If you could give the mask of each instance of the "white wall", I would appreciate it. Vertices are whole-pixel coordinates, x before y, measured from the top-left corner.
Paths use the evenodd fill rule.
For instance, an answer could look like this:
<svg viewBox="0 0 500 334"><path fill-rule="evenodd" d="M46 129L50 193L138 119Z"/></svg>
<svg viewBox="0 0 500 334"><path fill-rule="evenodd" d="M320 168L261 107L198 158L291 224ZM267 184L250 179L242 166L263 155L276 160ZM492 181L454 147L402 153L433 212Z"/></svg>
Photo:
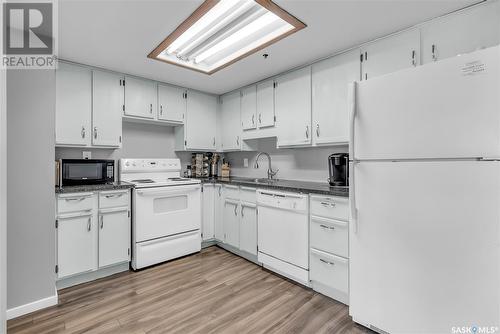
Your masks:
<svg viewBox="0 0 500 334"><path fill-rule="evenodd" d="M55 235L54 231L55 209L55 200L53 183L49 181L54 178L54 165L53 160L54 150L55 112L55 70L8 70L7 78L7 193L7 309L11 309L28 304L47 299L55 300Z"/></svg>
<svg viewBox="0 0 500 334"><path fill-rule="evenodd" d="M280 179L293 179L309 181L326 182L329 175L327 158L331 153L348 152L347 146L312 148L304 148L276 149L276 138L259 140L257 146L259 150L269 153L272 159L272 165L273 169L280 168L276 177ZM254 169L254 165L257 152L234 152L225 154L231 165L231 175L234 176L262 178L267 177L268 162L266 157L259 158L259 169ZM249 165L246 169L243 165L243 158L249 158Z"/></svg>

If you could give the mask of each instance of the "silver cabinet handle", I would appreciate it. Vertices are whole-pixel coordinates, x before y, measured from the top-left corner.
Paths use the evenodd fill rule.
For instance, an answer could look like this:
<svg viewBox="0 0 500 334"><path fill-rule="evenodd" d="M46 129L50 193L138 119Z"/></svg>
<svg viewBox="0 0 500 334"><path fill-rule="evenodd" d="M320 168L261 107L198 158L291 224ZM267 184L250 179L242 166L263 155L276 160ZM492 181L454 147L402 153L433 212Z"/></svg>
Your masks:
<svg viewBox="0 0 500 334"><path fill-rule="evenodd" d="M65 201L69 202L72 201L79 201L79 202L84 200L84 199L88 197L81 197L79 198L65 198Z"/></svg>
<svg viewBox="0 0 500 334"><path fill-rule="evenodd" d="M322 224L319 226L325 229L334 230L335 230L335 227L328 226L323 224Z"/></svg>
<svg viewBox="0 0 500 334"><path fill-rule="evenodd" d="M85 128L86 127L82 126L81 133L81 137L84 138L85 138L86 134Z"/></svg>
<svg viewBox="0 0 500 334"><path fill-rule="evenodd" d="M152 115L152 104L150 104L150 112Z"/></svg>
<svg viewBox="0 0 500 334"><path fill-rule="evenodd" d="M100 218L100 223L101 221L100 228L103 229L103 217L105 216L101 215Z"/></svg>
<svg viewBox="0 0 500 334"><path fill-rule="evenodd" d="M253 114L252 117L252 125L255 125L255 114Z"/></svg>
<svg viewBox="0 0 500 334"><path fill-rule="evenodd" d="M320 261L326 264L334 266L332 265L335 265L335 263L327 261L323 259L320 259Z"/></svg>
<svg viewBox="0 0 500 334"><path fill-rule="evenodd" d="M244 207L245 206L241 205L241 217L244 217Z"/></svg>
<svg viewBox="0 0 500 334"><path fill-rule="evenodd" d="M235 216L237 216L237 204L236 206L235 204L234 209Z"/></svg>
<svg viewBox="0 0 500 334"><path fill-rule="evenodd" d="M87 227L87 231L89 231L90 233L91 229L91 221L92 217L91 216L88 218Z"/></svg>
<svg viewBox="0 0 500 334"><path fill-rule="evenodd" d="M162 105L160 105L160 115L162 115L163 114Z"/></svg>
<svg viewBox="0 0 500 334"><path fill-rule="evenodd" d="M259 124L263 123L262 122L261 113L259 113Z"/></svg>
<svg viewBox="0 0 500 334"><path fill-rule="evenodd" d="M214 148L216 144L216 139L217 138L213 137L213 144Z"/></svg>
<svg viewBox="0 0 500 334"><path fill-rule="evenodd" d="M239 136L237 136L236 140L237 146L241 145L239 143Z"/></svg>
<svg viewBox="0 0 500 334"><path fill-rule="evenodd" d="M435 61L437 60L436 46L434 43L432 46L432 60Z"/></svg>
<svg viewBox="0 0 500 334"><path fill-rule="evenodd" d="M306 138L309 138L309 126L306 126Z"/></svg>
<svg viewBox="0 0 500 334"><path fill-rule="evenodd" d="M221 191L222 187L220 186L219 185L218 192L219 197L221 197Z"/></svg>
<svg viewBox="0 0 500 334"><path fill-rule="evenodd" d="M97 139L98 136L97 127L94 127L94 139Z"/></svg>
<svg viewBox="0 0 500 334"><path fill-rule="evenodd" d="M321 136L320 135L320 128L319 124L317 124L316 131L317 137Z"/></svg>
<svg viewBox="0 0 500 334"><path fill-rule="evenodd" d="M109 199L110 198L117 198L122 196L126 193L121 193L119 194L113 194L105 195L105 197Z"/></svg>
<svg viewBox="0 0 500 334"><path fill-rule="evenodd" d="M411 53L412 59L411 63L414 68L417 64L416 55L416 51L414 50L412 50L412 55Z"/></svg>

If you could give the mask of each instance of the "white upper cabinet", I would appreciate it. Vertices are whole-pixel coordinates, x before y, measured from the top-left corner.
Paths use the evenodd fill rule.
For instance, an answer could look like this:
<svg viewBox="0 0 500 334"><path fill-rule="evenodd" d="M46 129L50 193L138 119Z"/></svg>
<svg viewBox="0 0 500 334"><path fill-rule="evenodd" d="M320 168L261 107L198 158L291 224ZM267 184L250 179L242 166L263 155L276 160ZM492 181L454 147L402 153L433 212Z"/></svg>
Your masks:
<svg viewBox="0 0 500 334"><path fill-rule="evenodd" d="M274 84L274 80L270 80L257 84L256 90L257 120L257 124L259 128L267 127L271 127L275 125L275 117Z"/></svg>
<svg viewBox="0 0 500 334"><path fill-rule="evenodd" d="M212 95L207 94L196 91L187 91L187 101L186 122L184 127L177 127L184 131L184 143L183 148L186 150L215 150L216 146L216 131L217 101L217 97Z"/></svg>
<svg viewBox="0 0 500 334"><path fill-rule="evenodd" d="M92 145L96 146L117 147L121 146L122 138L122 111L124 100L123 76L109 72L99 71L93 71L93 87L92 91L93 95L92 104Z"/></svg>
<svg viewBox="0 0 500 334"><path fill-rule="evenodd" d="M420 53L420 29L413 29L390 36L365 45L361 48L362 70L362 80L369 79L381 75L407 68L417 66L420 61L419 57Z"/></svg>
<svg viewBox="0 0 500 334"><path fill-rule="evenodd" d="M241 146L241 141L240 134L241 136L240 111L240 91L236 91L222 96L220 100L221 106L222 135L222 147L223 151L239 150Z"/></svg>
<svg viewBox="0 0 500 334"><path fill-rule="evenodd" d="M311 128L311 67L309 66L279 77L276 81L277 85L275 89L275 103L277 122L277 147L290 146L302 146L311 144L312 133Z"/></svg>
<svg viewBox="0 0 500 334"><path fill-rule="evenodd" d="M158 120L166 121L174 123L183 124L186 110L186 97L185 99L186 90L183 88L168 85L158 84Z"/></svg>
<svg viewBox="0 0 500 334"><path fill-rule="evenodd" d="M157 108L157 92L156 83L153 81L135 78L126 76L125 81L125 106L124 115L127 116L138 117L148 119L154 119Z"/></svg>
<svg viewBox="0 0 500 334"><path fill-rule="evenodd" d="M256 85L241 89L241 112L242 130L251 130L257 128L257 102Z"/></svg>
<svg viewBox="0 0 500 334"><path fill-rule="evenodd" d="M479 5L474 7L445 17L431 22L421 28L423 53L422 51L423 64L465 53L471 52L478 49L494 46L500 44L500 0Z"/></svg>
<svg viewBox="0 0 500 334"><path fill-rule="evenodd" d="M313 145L338 144L346 144L348 140L349 123L348 84L360 80L360 73L359 50L357 49L352 51L338 55L312 65L312 139Z"/></svg>
<svg viewBox="0 0 500 334"><path fill-rule="evenodd" d="M56 145L81 146L90 146L91 142L92 129L91 128L92 74L89 68L62 63L60 63L56 72L56 115L55 119L56 123L55 130L56 128Z"/></svg>

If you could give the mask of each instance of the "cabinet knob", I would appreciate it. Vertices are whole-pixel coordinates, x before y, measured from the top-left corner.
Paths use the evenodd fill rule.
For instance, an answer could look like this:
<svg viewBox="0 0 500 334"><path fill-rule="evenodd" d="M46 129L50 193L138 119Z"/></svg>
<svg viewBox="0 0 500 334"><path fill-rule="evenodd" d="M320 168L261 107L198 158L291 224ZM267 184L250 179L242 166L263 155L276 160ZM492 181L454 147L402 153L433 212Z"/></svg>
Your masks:
<svg viewBox="0 0 500 334"><path fill-rule="evenodd" d="M317 137L321 136L320 135L320 128L319 124L317 124L316 131Z"/></svg>
<svg viewBox="0 0 500 334"><path fill-rule="evenodd" d="M306 135L307 140L309 137L309 126L306 126L306 134L305 132Z"/></svg>
<svg viewBox="0 0 500 334"><path fill-rule="evenodd" d="M94 139L97 139L98 135L97 127L94 127Z"/></svg>
<svg viewBox="0 0 500 334"><path fill-rule="evenodd" d="M261 124L262 123L261 114L260 112L259 114L259 124Z"/></svg>
<svg viewBox="0 0 500 334"><path fill-rule="evenodd" d="M86 134L85 128L86 127L82 126L81 133L81 137L84 138L85 138Z"/></svg>

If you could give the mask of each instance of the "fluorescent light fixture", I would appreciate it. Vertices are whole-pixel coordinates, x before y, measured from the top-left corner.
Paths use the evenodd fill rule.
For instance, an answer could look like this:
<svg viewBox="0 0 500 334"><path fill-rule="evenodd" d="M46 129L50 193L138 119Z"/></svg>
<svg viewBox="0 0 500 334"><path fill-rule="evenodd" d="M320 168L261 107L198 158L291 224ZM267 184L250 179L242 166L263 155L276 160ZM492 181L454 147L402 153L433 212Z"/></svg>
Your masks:
<svg viewBox="0 0 500 334"><path fill-rule="evenodd" d="M211 74L259 50L264 48L297 31L307 26L270 0L206 0L156 48L147 57L181 66L205 73Z"/></svg>

